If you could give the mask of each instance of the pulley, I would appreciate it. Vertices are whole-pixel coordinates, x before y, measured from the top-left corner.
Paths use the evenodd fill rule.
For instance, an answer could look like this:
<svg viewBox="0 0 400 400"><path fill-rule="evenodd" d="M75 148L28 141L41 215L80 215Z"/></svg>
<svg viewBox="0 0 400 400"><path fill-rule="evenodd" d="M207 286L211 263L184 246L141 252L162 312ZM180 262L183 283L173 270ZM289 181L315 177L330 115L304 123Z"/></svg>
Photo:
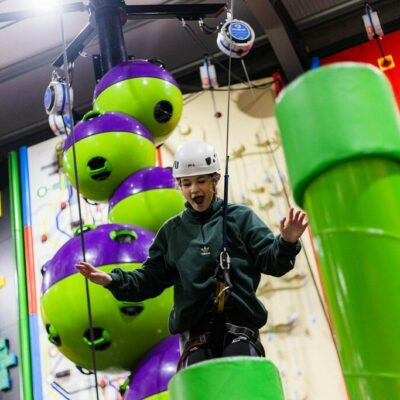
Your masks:
<svg viewBox="0 0 400 400"><path fill-rule="evenodd" d="M70 99L71 105L68 101L67 88L67 84L64 79L53 75L52 79L45 91L44 98L44 105L47 115L62 115L68 113L70 106L72 109L73 96L73 92L71 87L69 88L70 94Z"/></svg>
<svg viewBox="0 0 400 400"><path fill-rule="evenodd" d="M50 114L48 119L50 128L56 136L62 135L64 134L69 135L69 134L71 130L71 123L70 119L69 114Z"/></svg>
<svg viewBox="0 0 400 400"><path fill-rule="evenodd" d="M230 19L228 18L221 28L217 38L217 45L222 52L234 58L241 58L248 54L254 43L255 37L254 31L249 24L243 21L235 19Z"/></svg>

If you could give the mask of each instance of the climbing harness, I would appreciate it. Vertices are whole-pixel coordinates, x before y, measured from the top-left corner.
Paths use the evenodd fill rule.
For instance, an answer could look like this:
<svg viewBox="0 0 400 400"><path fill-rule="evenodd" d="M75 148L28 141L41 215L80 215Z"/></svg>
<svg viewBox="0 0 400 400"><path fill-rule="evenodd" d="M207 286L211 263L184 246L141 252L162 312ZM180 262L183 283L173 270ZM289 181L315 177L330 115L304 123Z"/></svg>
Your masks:
<svg viewBox="0 0 400 400"><path fill-rule="evenodd" d="M183 337L186 335L181 335L181 339L183 340L183 348L181 357L178 363L177 370L178 371L186 366L191 353L201 348L212 358L217 356L220 357L227 345L226 340L230 337L234 338L229 343L235 343L241 341L251 344L259 357L265 357L265 351L261 343L259 331L246 327L238 326L227 321L226 317L222 314L217 314L208 322L208 326L203 333L197 334L196 333L192 336L188 333L188 338Z"/></svg>
<svg viewBox="0 0 400 400"><path fill-rule="evenodd" d="M219 261L214 278L217 282L216 294L215 303L216 304L218 313L222 313L224 310L226 299L229 293L232 288L232 284L230 280L230 257L225 247L219 257Z"/></svg>

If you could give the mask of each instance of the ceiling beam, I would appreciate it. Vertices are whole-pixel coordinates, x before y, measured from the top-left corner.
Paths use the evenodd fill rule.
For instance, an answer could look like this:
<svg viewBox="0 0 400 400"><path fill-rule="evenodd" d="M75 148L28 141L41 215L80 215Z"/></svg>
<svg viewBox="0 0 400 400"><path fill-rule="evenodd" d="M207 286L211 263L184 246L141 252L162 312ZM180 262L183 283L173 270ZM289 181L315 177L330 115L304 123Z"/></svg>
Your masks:
<svg viewBox="0 0 400 400"><path fill-rule="evenodd" d="M308 57L304 46L301 41L300 36L294 23L281 1L259 0L247 0L246 5L254 15L264 30L286 77L289 82L303 73L308 67Z"/></svg>

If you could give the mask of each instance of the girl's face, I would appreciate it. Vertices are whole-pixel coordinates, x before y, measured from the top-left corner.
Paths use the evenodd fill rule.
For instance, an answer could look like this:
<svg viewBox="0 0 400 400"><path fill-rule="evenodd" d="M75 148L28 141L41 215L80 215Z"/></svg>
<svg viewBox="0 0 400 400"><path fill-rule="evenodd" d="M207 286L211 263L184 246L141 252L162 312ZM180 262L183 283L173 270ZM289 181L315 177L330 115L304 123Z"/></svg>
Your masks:
<svg viewBox="0 0 400 400"><path fill-rule="evenodd" d="M215 192L216 181L211 176L207 175L200 175L198 176L193 176L180 178L179 185L183 194L185 198L196 211L201 212L207 210L211 203L214 196Z"/></svg>

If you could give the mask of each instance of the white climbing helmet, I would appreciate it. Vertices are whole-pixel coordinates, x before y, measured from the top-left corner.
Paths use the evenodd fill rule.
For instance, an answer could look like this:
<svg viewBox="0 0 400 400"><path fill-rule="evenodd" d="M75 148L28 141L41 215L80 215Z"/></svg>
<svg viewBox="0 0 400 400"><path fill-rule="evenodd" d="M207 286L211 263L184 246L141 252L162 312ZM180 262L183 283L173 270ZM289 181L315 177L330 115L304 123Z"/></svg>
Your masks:
<svg viewBox="0 0 400 400"><path fill-rule="evenodd" d="M200 141L191 141L180 146L175 153L173 165L173 176L177 178L200 175L211 174L220 170L220 166L217 154L213 146L207 143Z"/></svg>

